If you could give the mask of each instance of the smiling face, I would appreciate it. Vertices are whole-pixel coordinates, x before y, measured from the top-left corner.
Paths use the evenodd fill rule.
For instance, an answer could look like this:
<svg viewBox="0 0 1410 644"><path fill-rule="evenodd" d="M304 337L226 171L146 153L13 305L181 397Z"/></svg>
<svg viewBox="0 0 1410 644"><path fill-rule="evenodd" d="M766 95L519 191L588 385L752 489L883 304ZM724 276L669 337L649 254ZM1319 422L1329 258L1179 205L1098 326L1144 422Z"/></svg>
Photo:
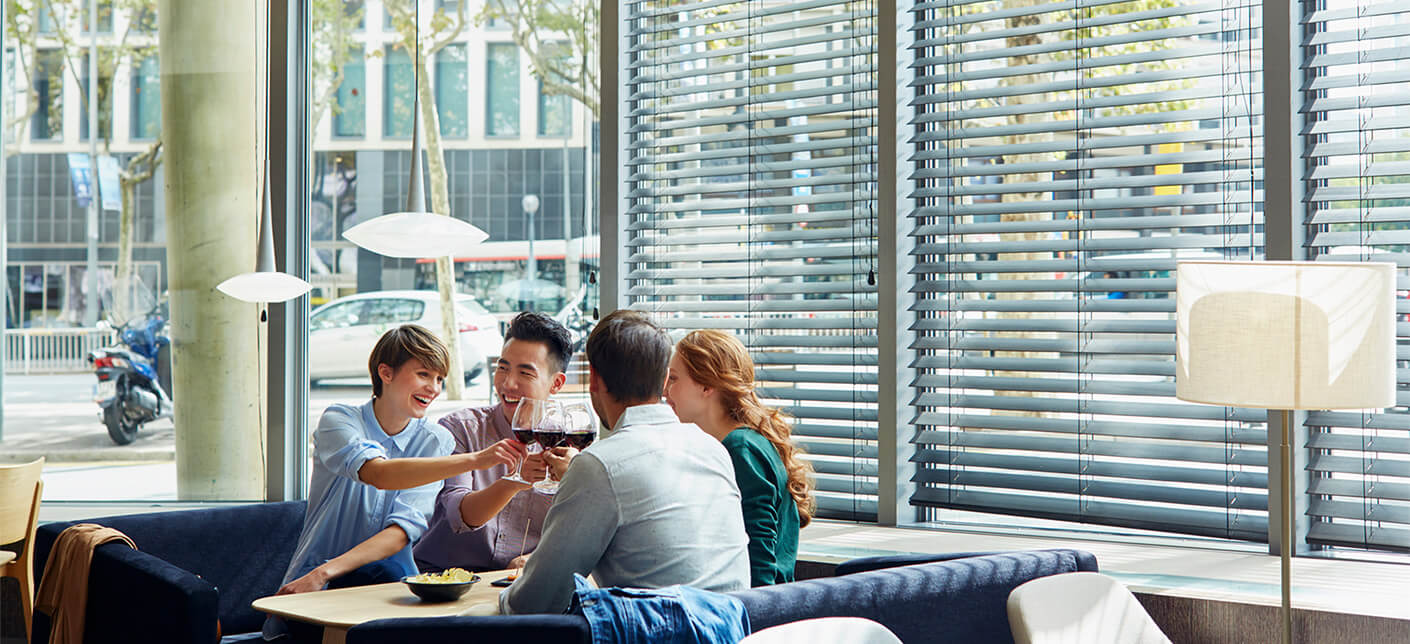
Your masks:
<svg viewBox="0 0 1410 644"><path fill-rule="evenodd" d="M545 400L560 390L566 379L565 375L555 367L545 343L536 341L511 338L505 343L495 369L494 384L507 420L511 420L520 400L527 398Z"/></svg>
<svg viewBox="0 0 1410 644"><path fill-rule="evenodd" d="M669 365L663 393L667 403L674 409L681 422L699 424L708 417L710 406L716 404L713 390L702 385L692 379L679 354L673 355Z"/></svg>
<svg viewBox="0 0 1410 644"><path fill-rule="evenodd" d="M378 398L388 413L397 418L423 418L431 402L440 395L444 382L445 374L427 367L414 357L395 369L385 363L378 366L378 374L382 384L382 393Z"/></svg>

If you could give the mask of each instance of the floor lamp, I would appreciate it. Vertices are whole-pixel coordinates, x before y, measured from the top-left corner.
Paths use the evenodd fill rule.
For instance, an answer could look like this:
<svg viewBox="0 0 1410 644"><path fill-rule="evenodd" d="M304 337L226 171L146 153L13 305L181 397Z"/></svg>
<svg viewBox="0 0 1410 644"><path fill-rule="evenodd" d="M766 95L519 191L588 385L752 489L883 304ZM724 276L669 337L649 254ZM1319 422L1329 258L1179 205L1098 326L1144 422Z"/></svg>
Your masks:
<svg viewBox="0 0 1410 644"><path fill-rule="evenodd" d="M1183 400L1224 406L1281 410L1280 525L1282 642L1292 642L1291 581L1293 482L1290 436L1291 410L1310 410L1382 408L1395 405L1395 265L1390 263L1189 261L1177 263L1176 298L1176 396Z"/></svg>

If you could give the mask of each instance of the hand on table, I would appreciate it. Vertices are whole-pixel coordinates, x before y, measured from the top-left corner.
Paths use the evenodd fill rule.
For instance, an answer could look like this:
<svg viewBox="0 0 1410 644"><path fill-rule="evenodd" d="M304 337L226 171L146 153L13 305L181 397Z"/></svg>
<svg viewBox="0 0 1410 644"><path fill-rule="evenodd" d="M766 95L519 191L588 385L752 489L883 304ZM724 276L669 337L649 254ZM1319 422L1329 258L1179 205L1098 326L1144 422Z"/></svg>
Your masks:
<svg viewBox="0 0 1410 644"><path fill-rule="evenodd" d="M276 593L276 595L292 594L317 591L322 590L329 580L320 568L316 568L304 575L282 586Z"/></svg>
<svg viewBox="0 0 1410 644"><path fill-rule="evenodd" d="M511 560L509 567L515 570L515 575L522 574L522 569L526 564L532 553L526 553L518 556Z"/></svg>

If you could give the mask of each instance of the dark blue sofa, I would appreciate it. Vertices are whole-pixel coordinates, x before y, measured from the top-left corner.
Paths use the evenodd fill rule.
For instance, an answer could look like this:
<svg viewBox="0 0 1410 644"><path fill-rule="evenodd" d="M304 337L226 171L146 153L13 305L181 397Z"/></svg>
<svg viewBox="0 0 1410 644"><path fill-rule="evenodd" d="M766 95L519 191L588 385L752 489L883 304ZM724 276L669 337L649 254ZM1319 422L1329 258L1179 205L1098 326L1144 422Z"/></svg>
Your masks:
<svg viewBox="0 0 1410 644"><path fill-rule="evenodd" d="M137 552L118 542L97 547L89 574L89 592L85 620L84 643L131 642L174 644L208 644L220 641L256 640L265 615L251 608L251 601L277 592L301 530L307 503L299 501L141 514L86 520L120 530L136 543ZM36 535L36 578L42 579L49 552L60 532L73 522L40 525ZM34 644L48 644L50 632L50 616L35 611Z"/></svg>
<svg viewBox="0 0 1410 644"><path fill-rule="evenodd" d="M1007 597L1013 588L1031 579L1069 572L1098 570L1095 556L1081 550L1059 549L992 554L896 567L883 567L830 578L813 579L731 593L745 604L753 630L814 617L841 616L865 617L886 625L905 642L1012 643L1006 608ZM452 641L499 641L507 637L517 642L591 642L585 619L576 616L556 615L548 616L464 617L377 620L353 627L347 637L348 644L437 643ZM944 559L947 555L919 556Z"/></svg>

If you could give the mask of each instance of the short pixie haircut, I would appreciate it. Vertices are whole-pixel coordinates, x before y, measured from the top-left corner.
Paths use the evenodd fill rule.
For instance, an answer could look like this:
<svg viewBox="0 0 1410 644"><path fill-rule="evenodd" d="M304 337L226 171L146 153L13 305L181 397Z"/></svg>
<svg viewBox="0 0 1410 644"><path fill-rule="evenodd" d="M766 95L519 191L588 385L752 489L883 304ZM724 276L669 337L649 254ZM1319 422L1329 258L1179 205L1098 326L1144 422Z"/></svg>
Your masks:
<svg viewBox="0 0 1410 644"><path fill-rule="evenodd" d="M449 355L448 350L444 343L425 327L413 324L407 324L390 330L381 336L370 355L368 365L372 383L374 398L381 395L382 383L378 373L378 365L385 364L396 370L409 360L414 358L427 368L439 373L444 378L448 375Z"/></svg>

